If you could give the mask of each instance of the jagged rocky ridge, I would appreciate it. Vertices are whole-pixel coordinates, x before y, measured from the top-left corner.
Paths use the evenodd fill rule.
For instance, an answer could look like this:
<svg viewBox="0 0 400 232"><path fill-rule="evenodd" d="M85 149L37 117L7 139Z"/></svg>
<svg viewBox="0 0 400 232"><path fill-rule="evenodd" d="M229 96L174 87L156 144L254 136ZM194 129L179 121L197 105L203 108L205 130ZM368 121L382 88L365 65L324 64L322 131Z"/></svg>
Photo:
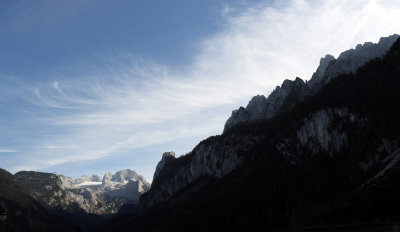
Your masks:
<svg viewBox="0 0 400 232"><path fill-rule="evenodd" d="M240 165L247 151L252 147L265 139L262 135L239 137L230 133L226 133L228 129L239 123L259 119L270 119L285 112L295 105L301 103L308 96L310 97L332 80L332 78L342 73L353 73L370 59L383 57L399 36L393 35L388 37L380 39L378 44L366 43L344 52L336 59L329 55L322 59L319 66L309 82L305 82L297 77L294 81L286 80L270 94L268 98L259 95L252 98L247 107L234 111L226 123L224 136L211 137L199 144L188 154L179 158L164 155L157 168L154 176L151 190L143 196L143 204L152 205L158 202L165 201L197 179L203 176L221 177L229 173ZM340 151L348 142L348 135L345 128L351 124L362 127L367 125L366 119L352 112L346 107L340 108L327 108L304 116L296 133L296 137L291 139L287 138L275 145L284 158L293 165L301 161L301 157L294 146L304 146L313 154L327 152L332 156ZM337 120L343 120L342 124L337 124Z"/></svg>
<svg viewBox="0 0 400 232"><path fill-rule="evenodd" d="M378 230L390 230L393 222L399 220L400 168L400 120L400 43L398 39L387 54L382 57L370 60L353 73L341 74L332 78L315 93L269 119L252 120L237 124L221 135L211 137L203 141L188 154L177 158L168 155L153 181L151 189L141 197L141 202L146 206L151 206L141 214L115 221L104 229L111 230L117 224L119 231L131 230L162 231L193 231L262 228L302 228L306 230L312 228L322 231L335 229L334 225L345 225L348 231L366 231L376 226Z"/></svg>
<svg viewBox="0 0 400 232"><path fill-rule="evenodd" d="M251 99L246 108L242 107L236 110L232 111L232 114L225 124L224 131L241 122L259 119L269 119L286 110L297 103L302 101L306 97L315 93L325 85L335 76L342 73L353 73L369 60L384 56L399 36L396 34L391 36L381 38L377 44L369 42L357 45L355 49L351 49L341 53L336 60L332 55L327 55L323 58L321 58L319 66L308 82L305 82L301 79L297 77L294 81L290 80L286 80L271 93L267 98L263 95L257 95Z"/></svg>

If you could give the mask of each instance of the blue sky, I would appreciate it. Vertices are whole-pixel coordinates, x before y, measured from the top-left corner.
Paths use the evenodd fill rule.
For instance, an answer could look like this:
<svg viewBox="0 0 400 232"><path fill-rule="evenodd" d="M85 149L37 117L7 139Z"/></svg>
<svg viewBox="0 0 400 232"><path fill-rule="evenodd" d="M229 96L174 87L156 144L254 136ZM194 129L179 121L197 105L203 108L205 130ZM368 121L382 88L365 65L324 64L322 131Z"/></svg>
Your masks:
<svg viewBox="0 0 400 232"><path fill-rule="evenodd" d="M0 167L13 172L21 170L38 170L60 173L74 177L111 172L130 167L151 180L155 167L163 152L173 150L179 155L188 153L199 141L222 132L224 123L234 109L246 105L252 96L259 94L267 95L285 79L301 78L309 80L321 57L328 53L338 57L340 52L366 41L378 42L379 37L400 33L400 3L396 1L363 0L357 1L255 1L245 0L225 1L221 0L121 1L92 0L70 1L0 1Z"/></svg>

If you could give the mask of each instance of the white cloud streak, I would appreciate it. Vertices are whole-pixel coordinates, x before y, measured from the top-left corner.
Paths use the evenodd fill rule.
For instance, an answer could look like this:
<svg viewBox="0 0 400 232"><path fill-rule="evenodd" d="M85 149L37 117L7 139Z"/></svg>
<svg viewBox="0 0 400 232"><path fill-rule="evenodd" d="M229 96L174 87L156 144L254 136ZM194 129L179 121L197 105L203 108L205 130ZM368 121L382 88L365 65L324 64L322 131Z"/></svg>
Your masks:
<svg viewBox="0 0 400 232"><path fill-rule="evenodd" d="M63 150L67 149L71 150L69 149L77 149L78 147L74 145L66 145L62 146L52 145L48 145L44 147L47 149L63 149Z"/></svg>
<svg viewBox="0 0 400 232"><path fill-rule="evenodd" d="M377 42L380 37L400 32L400 1L391 1L390 5L383 1L369 0L353 1L339 0L337 1L289 1L280 9L263 4L245 9L235 9L235 6L225 5L221 12L226 21L223 30L200 43L200 52L194 55L194 62L190 65L177 70L132 56L128 58L112 57L113 62L103 70L103 75L84 76L72 80L67 77L59 78L50 83L45 83L34 88L32 102L42 109L51 111L48 117L41 115L41 123L58 129L63 132L50 141L45 141L39 146L53 151L47 154L39 149L36 154L44 154L35 164L37 169L75 160L98 159L118 152L156 144L187 137L206 137L221 132L225 121L229 116L231 110L247 103L254 94L267 94L285 79L292 79L297 76L308 80L317 66L320 58L328 53L338 56L339 52L353 47L358 43L369 41ZM64 144L75 144L72 149ZM117 65L120 59L124 65Z"/></svg>
<svg viewBox="0 0 400 232"><path fill-rule="evenodd" d="M0 153L12 153L19 152L17 150L9 149L0 149Z"/></svg>

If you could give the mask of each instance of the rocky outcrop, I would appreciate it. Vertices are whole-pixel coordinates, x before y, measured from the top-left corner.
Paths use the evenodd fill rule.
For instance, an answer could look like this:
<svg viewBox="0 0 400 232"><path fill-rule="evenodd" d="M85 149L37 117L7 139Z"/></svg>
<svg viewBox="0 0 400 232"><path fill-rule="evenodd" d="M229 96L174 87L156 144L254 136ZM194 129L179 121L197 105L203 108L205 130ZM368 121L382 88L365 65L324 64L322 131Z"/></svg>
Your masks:
<svg viewBox="0 0 400 232"><path fill-rule="evenodd" d="M351 123L355 123L357 118L354 114L350 113L346 108L342 109L332 109L328 108L317 112L304 119L304 123L301 128L297 132L297 137L301 144L307 146L312 152L316 153L322 150L326 152L332 151L339 152L341 148L347 141L347 135L345 129L344 131L341 124L332 125L335 120L342 120L346 119Z"/></svg>
<svg viewBox="0 0 400 232"><path fill-rule="evenodd" d="M294 81L290 80L285 80L281 86L277 86L274 91L270 94L268 98L262 95L258 95L253 97L250 101L246 108L241 107L237 110L232 111L232 114L225 124L224 131L225 131L238 123L251 120L264 119L268 119L273 117L279 113L282 109L282 107L289 107L287 99L291 97L291 105L303 100L305 96L311 94L311 91L304 81L301 78L297 77Z"/></svg>
<svg viewBox="0 0 400 232"><path fill-rule="evenodd" d="M294 81L289 80L285 80L280 87L278 86L267 98L262 95L258 95L252 98L246 107L240 107L239 109L232 111L232 114L225 124L224 132L233 126L241 122L259 119L268 119L275 116L303 100L305 96L313 94L325 85L334 77L343 73L354 73L360 67L370 60L385 55L392 45L400 36L396 34L391 36L381 38L377 44L369 42L357 45L355 49L351 49L341 53L337 59L330 55L321 58L318 68L309 81L305 83L303 80L297 77Z"/></svg>
<svg viewBox="0 0 400 232"><path fill-rule="evenodd" d="M171 152L165 152L163 153L161 161L157 164L155 172L153 176L153 180L157 178L159 174L159 173L164 166L167 161L167 160L174 159L176 158L175 154L172 150Z"/></svg>
<svg viewBox="0 0 400 232"><path fill-rule="evenodd" d="M79 209L77 202L74 196L70 192L66 190L60 178L55 174L30 171L22 171L14 174L14 180L20 185L27 189L33 198L37 200L49 208L55 208L59 207L69 212L73 212Z"/></svg>

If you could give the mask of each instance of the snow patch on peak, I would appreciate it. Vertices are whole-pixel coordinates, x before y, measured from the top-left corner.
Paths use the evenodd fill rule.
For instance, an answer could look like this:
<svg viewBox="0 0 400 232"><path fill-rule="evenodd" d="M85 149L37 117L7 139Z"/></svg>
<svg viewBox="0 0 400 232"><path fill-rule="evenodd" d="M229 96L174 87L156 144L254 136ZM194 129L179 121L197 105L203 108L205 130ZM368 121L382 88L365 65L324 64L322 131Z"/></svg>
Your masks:
<svg viewBox="0 0 400 232"><path fill-rule="evenodd" d="M79 187L92 186L97 186L102 184L102 182L86 181L83 182L73 186L75 187Z"/></svg>

